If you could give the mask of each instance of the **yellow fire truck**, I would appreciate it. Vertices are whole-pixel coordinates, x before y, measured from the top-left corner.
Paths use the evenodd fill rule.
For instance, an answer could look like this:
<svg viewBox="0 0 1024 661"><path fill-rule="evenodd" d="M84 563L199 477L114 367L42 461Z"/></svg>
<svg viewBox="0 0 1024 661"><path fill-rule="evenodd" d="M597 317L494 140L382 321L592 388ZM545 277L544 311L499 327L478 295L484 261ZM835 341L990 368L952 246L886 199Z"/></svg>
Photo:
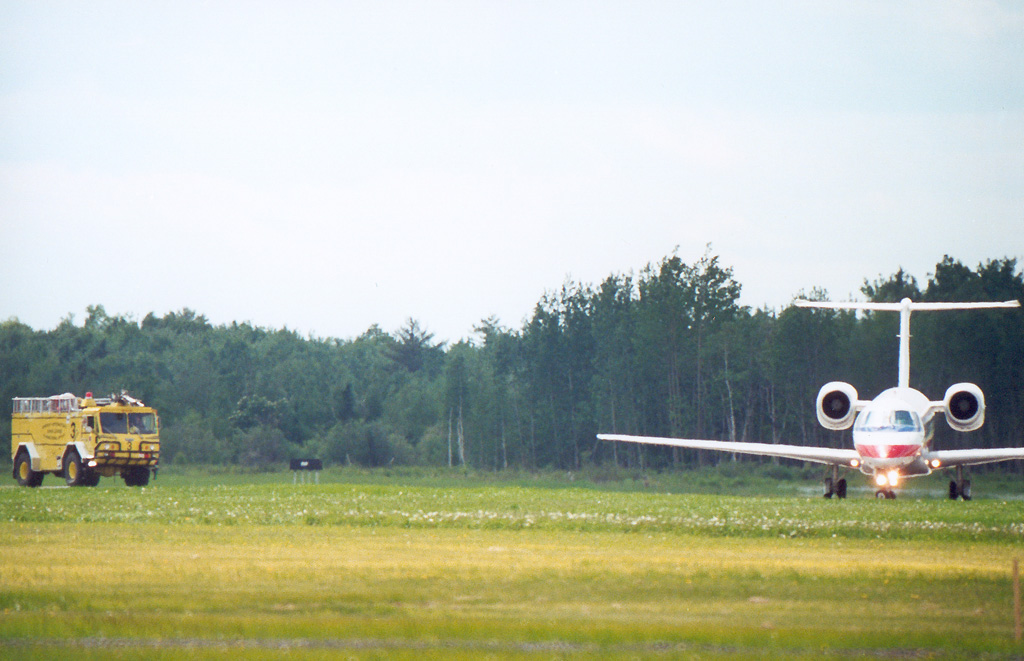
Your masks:
<svg viewBox="0 0 1024 661"><path fill-rule="evenodd" d="M12 429L13 478L22 486L39 486L47 472L62 476L69 486L96 486L101 476L111 477L120 474L127 486L145 486L158 465L160 445L157 411L125 393L94 399L91 392L81 399L70 393L49 397L13 398Z"/></svg>

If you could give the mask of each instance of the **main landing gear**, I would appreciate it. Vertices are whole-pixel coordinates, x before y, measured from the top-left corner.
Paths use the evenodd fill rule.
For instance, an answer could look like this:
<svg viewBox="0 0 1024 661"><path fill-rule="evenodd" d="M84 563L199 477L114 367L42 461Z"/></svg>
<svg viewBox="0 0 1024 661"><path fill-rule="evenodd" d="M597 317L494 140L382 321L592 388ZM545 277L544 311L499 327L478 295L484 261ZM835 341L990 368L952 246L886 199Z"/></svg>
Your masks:
<svg viewBox="0 0 1024 661"><path fill-rule="evenodd" d="M956 480L949 483L949 498L954 501L959 497L966 501L971 500L971 480L964 479L962 466L956 466Z"/></svg>
<svg viewBox="0 0 1024 661"><path fill-rule="evenodd" d="M841 499L845 499L847 494L847 481L843 479L834 480L833 478L826 478L824 481L824 498L831 498L834 496Z"/></svg>
<svg viewBox="0 0 1024 661"><path fill-rule="evenodd" d="M894 491L885 489L879 489L875 495L877 499L895 499L896 495Z"/></svg>
<svg viewBox="0 0 1024 661"><path fill-rule="evenodd" d="M838 466L832 466L832 477L826 477L824 481L824 497L830 499L834 496L840 499L845 499L847 495L847 482L845 478L841 479L838 476Z"/></svg>

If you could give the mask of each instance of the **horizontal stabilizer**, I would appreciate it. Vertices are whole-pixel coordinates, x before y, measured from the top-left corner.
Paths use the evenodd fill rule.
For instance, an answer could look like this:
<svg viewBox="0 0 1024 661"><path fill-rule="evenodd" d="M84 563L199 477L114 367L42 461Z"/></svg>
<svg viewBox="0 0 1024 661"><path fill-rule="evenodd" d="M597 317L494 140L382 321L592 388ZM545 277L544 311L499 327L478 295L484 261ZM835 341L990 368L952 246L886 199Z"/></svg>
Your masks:
<svg viewBox="0 0 1024 661"><path fill-rule="evenodd" d="M1020 306L1020 302L1016 300L997 302L912 302L908 300L900 302L846 302L812 301L799 299L794 301L795 307L812 308L857 310L872 311L894 311L898 312L904 309L911 311L964 310L1006 308L1015 308Z"/></svg>

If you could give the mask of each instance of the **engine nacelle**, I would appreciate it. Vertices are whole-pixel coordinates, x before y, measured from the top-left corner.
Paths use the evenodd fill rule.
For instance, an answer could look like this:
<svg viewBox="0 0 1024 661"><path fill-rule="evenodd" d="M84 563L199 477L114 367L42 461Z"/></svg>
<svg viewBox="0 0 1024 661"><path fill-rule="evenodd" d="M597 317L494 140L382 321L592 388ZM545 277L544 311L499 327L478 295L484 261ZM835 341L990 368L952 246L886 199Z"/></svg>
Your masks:
<svg viewBox="0 0 1024 661"><path fill-rule="evenodd" d="M852 426L857 412L858 393L851 384L836 381L825 384L819 391L816 402L816 410L819 423L824 427L831 430L840 430L847 429Z"/></svg>
<svg viewBox="0 0 1024 661"><path fill-rule="evenodd" d="M948 423L954 430L964 432L973 431L981 427L984 422L985 403L983 393L977 385L970 383L961 383L950 386L946 391L943 402L945 416Z"/></svg>

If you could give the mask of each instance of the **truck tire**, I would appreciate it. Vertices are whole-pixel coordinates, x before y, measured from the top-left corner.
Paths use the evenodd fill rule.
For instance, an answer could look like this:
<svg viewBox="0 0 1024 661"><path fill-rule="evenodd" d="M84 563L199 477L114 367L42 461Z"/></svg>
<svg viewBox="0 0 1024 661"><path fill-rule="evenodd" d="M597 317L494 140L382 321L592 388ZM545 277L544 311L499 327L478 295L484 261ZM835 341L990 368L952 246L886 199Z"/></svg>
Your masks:
<svg viewBox="0 0 1024 661"><path fill-rule="evenodd" d="M89 472L80 456L76 450L70 450L65 456L63 464L64 466L64 477L68 486L74 487L87 485L89 481Z"/></svg>
<svg viewBox="0 0 1024 661"><path fill-rule="evenodd" d="M14 465L14 476L20 486L33 487L37 487L41 485L44 475L42 472L37 472L32 470L30 456L25 450L21 450L17 455Z"/></svg>
<svg viewBox="0 0 1024 661"><path fill-rule="evenodd" d="M142 467L137 466L128 468L124 473L123 476L126 486L144 486L148 485L150 474L148 467Z"/></svg>

